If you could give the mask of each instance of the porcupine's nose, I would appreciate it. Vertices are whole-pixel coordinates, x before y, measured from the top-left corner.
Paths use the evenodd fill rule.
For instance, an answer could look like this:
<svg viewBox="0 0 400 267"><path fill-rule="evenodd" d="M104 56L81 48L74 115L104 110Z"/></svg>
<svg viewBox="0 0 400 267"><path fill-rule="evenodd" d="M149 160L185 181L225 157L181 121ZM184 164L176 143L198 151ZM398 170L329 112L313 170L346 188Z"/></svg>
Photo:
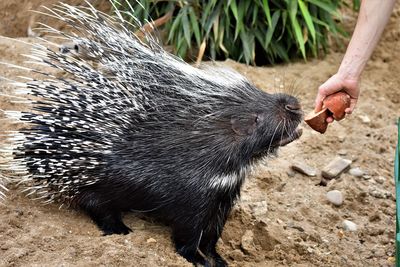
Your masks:
<svg viewBox="0 0 400 267"><path fill-rule="evenodd" d="M301 105L297 103L295 104L287 104L285 105L285 109L290 112L297 114L302 114Z"/></svg>

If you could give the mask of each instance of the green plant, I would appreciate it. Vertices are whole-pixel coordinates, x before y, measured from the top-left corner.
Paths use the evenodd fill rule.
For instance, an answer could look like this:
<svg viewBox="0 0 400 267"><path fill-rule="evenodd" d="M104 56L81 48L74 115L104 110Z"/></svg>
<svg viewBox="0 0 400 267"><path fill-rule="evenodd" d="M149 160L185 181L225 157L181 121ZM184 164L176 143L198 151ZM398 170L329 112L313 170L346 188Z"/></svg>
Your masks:
<svg viewBox="0 0 400 267"><path fill-rule="evenodd" d="M120 10L132 13L139 21L154 20L167 14L172 14L171 18L161 28L165 33L164 43L172 46L176 54L181 57L187 57L190 52L197 51L203 44L206 56L216 59L230 58L250 64L262 64L288 61L292 58L301 57L305 60L310 56L317 56L327 52L329 33L336 38L347 34L339 27L337 21L341 18L338 10L343 0L230 0L226 1L210 0L188 0L184 1L170 0L118 0L113 0L115 6ZM128 20L134 18L127 16Z"/></svg>

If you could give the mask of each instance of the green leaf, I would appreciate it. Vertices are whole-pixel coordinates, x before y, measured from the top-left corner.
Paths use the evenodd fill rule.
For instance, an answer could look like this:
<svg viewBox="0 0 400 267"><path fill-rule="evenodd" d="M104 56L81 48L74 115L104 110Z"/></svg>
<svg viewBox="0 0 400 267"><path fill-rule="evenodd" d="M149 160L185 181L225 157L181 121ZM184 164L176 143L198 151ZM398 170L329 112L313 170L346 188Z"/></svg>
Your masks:
<svg viewBox="0 0 400 267"><path fill-rule="evenodd" d="M201 36L199 26L199 24L194 10L193 7L190 7L189 10L189 16L192 28L196 41L197 46L199 47L201 44Z"/></svg>
<svg viewBox="0 0 400 267"><path fill-rule="evenodd" d="M248 31L241 31L240 34L241 41L243 46L243 52L246 63L246 64L253 63L254 61L254 51L255 47L254 42L254 35L252 34Z"/></svg>
<svg viewBox="0 0 400 267"><path fill-rule="evenodd" d="M235 20L238 21L238 11L237 7L236 0L231 0L230 5L230 7L234 16Z"/></svg>
<svg viewBox="0 0 400 267"><path fill-rule="evenodd" d="M276 27L277 24L281 14L280 10L278 10L274 12L272 18L272 22L268 28L266 37L264 46L266 50L267 50L272 38L275 31Z"/></svg>
<svg viewBox="0 0 400 267"><path fill-rule="evenodd" d="M336 10L337 6L330 2L327 2L319 0L305 0L308 2L312 4L317 6L326 11L332 15L333 15L337 17L341 17L340 13Z"/></svg>
<svg viewBox="0 0 400 267"><path fill-rule="evenodd" d="M316 40L316 34L313 22L312 23L312 18L309 12L307 7L302 0L298 0L298 3L302 14L312 38L313 42L317 41Z"/></svg>
<svg viewBox="0 0 400 267"><path fill-rule="evenodd" d="M174 20L172 24L171 28L169 32L168 38L168 42L174 39L175 33L176 30L180 28L179 27L181 23L182 12L181 14L180 12Z"/></svg>
<svg viewBox="0 0 400 267"><path fill-rule="evenodd" d="M182 10L182 24L184 32L184 36L187 44L190 49L191 43L191 37L192 33L190 29L190 25L188 16L187 7L186 5Z"/></svg>
<svg viewBox="0 0 400 267"><path fill-rule="evenodd" d="M268 23L268 25L271 25L272 23L271 14L268 2L270 0L263 0L263 9L267 19Z"/></svg>
<svg viewBox="0 0 400 267"><path fill-rule="evenodd" d="M292 30L294 31L296 41L298 45L302 55L304 59L306 59L306 55L305 51L304 40L301 28L296 18L297 12L297 1L295 0L290 0L288 1L289 13L289 17L291 21L292 26Z"/></svg>

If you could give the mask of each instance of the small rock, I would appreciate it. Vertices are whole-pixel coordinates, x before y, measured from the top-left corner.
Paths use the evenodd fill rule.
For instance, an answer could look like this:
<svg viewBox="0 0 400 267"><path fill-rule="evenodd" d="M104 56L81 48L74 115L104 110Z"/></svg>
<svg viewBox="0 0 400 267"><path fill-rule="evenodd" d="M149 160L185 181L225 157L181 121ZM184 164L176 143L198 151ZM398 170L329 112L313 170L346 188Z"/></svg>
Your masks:
<svg viewBox="0 0 400 267"><path fill-rule="evenodd" d="M345 232L344 234L343 230L339 230L337 234L340 240L341 239L345 237Z"/></svg>
<svg viewBox="0 0 400 267"><path fill-rule="evenodd" d="M387 191L376 189L371 189L369 192L370 195L376 198L382 199L386 199L391 197L391 193Z"/></svg>
<svg viewBox="0 0 400 267"><path fill-rule="evenodd" d="M357 225L353 222L348 220L344 220L343 223L343 229L346 231L357 231Z"/></svg>
<svg viewBox="0 0 400 267"><path fill-rule="evenodd" d="M338 153L338 155L342 156L346 156L347 154L347 150L341 149L343 150L339 150Z"/></svg>
<svg viewBox="0 0 400 267"><path fill-rule="evenodd" d="M302 162L294 162L293 164L292 162L291 169L292 169L308 176L313 177L317 175L316 169Z"/></svg>
<svg viewBox="0 0 400 267"><path fill-rule="evenodd" d="M352 168L349 170L349 174L350 174L355 177L362 177L364 175L364 171L362 170L358 167L354 168Z"/></svg>
<svg viewBox="0 0 400 267"><path fill-rule="evenodd" d="M157 241L153 238L148 238L146 242L149 243L157 243Z"/></svg>
<svg viewBox="0 0 400 267"><path fill-rule="evenodd" d="M389 264L395 264L396 260L395 257L388 257L387 262L388 260Z"/></svg>
<svg viewBox="0 0 400 267"><path fill-rule="evenodd" d="M136 251L138 252L135 252L137 256L139 256L141 258L146 258L147 257L146 253L141 251Z"/></svg>
<svg viewBox="0 0 400 267"><path fill-rule="evenodd" d="M254 216L261 216L266 215L268 211L267 202L268 201L262 201L258 202L252 203L250 205L251 211Z"/></svg>
<svg viewBox="0 0 400 267"><path fill-rule="evenodd" d="M371 120L367 115L359 115L360 120L361 118L362 123L367 124L368 124L372 121Z"/></svg>
<svg viewBox="0 0 400 267"><path fill-rule="evenodd" d="M384 183L386 179L384 178L386 177L380 176L379 176L374 179L377 183L382 184Z"/></svg>
<svg viewBox="0 0 400 267"><path fill-rule="evenodd" d="M246 254L250 254L254 253L255 249L254 239L254 235L253 231L247 229L241 239L241 246L243 250Z"/></svg>
<svg viewBox="0 0 400 267"><path fill-rule="evenodd" d="M370 180L371 178L371 176L367 174L366 174L362 176L364 180Z"/></svg>
<svg viewBox="0 0 400 267"><path fill-rule="evenodd" d="M342 157L336 157L335 159L331 161L328 165L323 168L322 172L322 176L328 179L332 179L338 176L349 167L352 162L351 160L340 158Z"/></svg>
<svg viewBox="0 0 400 267"><path fill-rule="evenodd" d="M332 190L327 193L326 196L329 202L335 205L335 206L339 206L343 204L343 197L342 193L338 190Z"/></svg>
<svg viewBox="0 0 400 267"><path fill-rule="evenodd" d="M288 177L294 177L295 176L295 172L291 169L288 169L287 172Z"/></svg>

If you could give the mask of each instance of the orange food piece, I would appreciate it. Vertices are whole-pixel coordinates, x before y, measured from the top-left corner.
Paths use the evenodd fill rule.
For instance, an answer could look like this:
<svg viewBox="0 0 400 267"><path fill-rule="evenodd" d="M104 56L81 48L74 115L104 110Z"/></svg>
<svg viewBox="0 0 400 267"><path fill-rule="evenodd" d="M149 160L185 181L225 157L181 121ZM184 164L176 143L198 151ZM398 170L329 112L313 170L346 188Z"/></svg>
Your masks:
<svg viewBox="0 0 400 267"><path fill-rule="evenodd" d="M347 93L343 92L338 92L328 96L324 99L323 104L323 109L315 114L314 110L305 117L305 122L313 129L323 134L327 130L328 124L326 121L327 117L331 116L338 121L343 119L346 115L345 110L346 108L350 107L350 97Z"/></svg>
<svg viewBox="0 0 400 267"><path fill-rule="evenodd" d="M333 94L326 97L323 102L323 106L327 108L333 114L333 118L338 121L344 118L346 114L345 113L345 109L349 107L350 107L350 96L346 93L342 92L338 92L338 93Z"/></svg>
<svg viewBox="0 0 400 267"><path fill-rule="evenodd" d="M328 124L326 121L328 114L326 107L325 109L323 109L317 113L316 113L313 111L306 116L305 118L305 122L313 129L323 134L326 130L328 126Z"/></svg>

